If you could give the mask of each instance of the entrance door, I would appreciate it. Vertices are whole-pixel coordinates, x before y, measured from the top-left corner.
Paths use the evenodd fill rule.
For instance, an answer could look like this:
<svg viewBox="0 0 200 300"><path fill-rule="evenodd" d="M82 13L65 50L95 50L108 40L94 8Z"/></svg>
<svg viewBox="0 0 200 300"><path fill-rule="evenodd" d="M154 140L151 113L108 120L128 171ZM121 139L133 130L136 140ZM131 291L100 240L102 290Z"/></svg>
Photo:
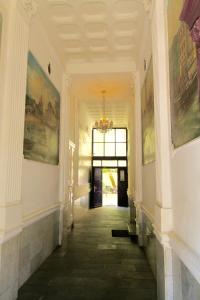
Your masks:
<svg viewBox="0 0 200 300"><path fill-rule="evenodd" d="M92 188L90 200L90 208L94 208L101 207L103 203L103 186L102 182L103 178L102 171L103 173L103 168L99 167L93 167L92 174ZM117 168L118 172L118 200L118 206L125 207L129 206L128 205L128 197L127 193L128 185L128 178L127 167L119 167Z"/></svg>
<svg viewBox="0 0 200 300"><path fill-rule="evenodd" d="M128 176L127 167L119 167L118 170L118 206L124 207L128 207L128 197L127 193L128 185Z"/></svg>
<svg viewBox="0 0 200 300"><path fill-rule="evenodd" d="M101 207L102 205L102 168L94 167L92 173L92 189L90 203L90 208L94 208Z"/></svg>
<svg viewBox="0 0 200 300"><path fill-rule="evenodd" d="M117 206L118 204L118 200L117 202L118 196L118 175L117 168L103 168L102 171L102 178L103 192L102 190L103 196L103 206Z"/></svg>

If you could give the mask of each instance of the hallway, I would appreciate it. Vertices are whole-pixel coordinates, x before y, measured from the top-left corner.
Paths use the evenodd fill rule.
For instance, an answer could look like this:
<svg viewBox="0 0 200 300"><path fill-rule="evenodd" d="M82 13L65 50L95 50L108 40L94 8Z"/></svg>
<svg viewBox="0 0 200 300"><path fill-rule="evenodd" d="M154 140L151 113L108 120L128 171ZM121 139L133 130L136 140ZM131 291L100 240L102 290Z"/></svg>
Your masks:
<svg viewBox="0 0 200 300"><path fill-rule="evenodd" d="M26 283L20 290L18 300L72 300L90 299L95 300L121 300L119 299L128 300L156 300L156 286L149 266L142 250L127 237L120 238L112 237L111 229L127 229L126 225L128 220L128 209L120 208L103 207L98 209L92 210L79 221L75 223L75 227L71 234L69 234L66 245L56 250L42 265L38 270Z"/></svg>

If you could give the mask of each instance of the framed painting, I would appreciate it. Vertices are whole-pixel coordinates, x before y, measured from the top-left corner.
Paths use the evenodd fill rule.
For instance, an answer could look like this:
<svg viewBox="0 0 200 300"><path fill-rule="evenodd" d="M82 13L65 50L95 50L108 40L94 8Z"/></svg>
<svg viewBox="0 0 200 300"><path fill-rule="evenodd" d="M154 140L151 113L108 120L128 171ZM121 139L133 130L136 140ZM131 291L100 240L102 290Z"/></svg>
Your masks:
<svg viewBox="0 0 200 300"><path fill-rule="evenodd" d="M59 161L59 132L60 110L60 97L59 93L45 73L31 52L29 52L28 55L27 81L26 96L25 117L24 138L24 158L31 160L50 164L57 165Z"/></svg>
<svg viewBox="0 0 200 300"><path fill-rule="evenodd" d="M195 43L193 43L190 33L189 28L185 23L180 21L180 16L183 6L183 0L168 0L168 28L169 50L169 63L170 85L171 116L172 142L175 148L176 148L200 136L200 97L198 85L197 62L197 55Z"/></svg>
<svg viewBox="0 0 200 300"><path fill-rule="evenodd" d="M143 159L143 164L145 165L154 161L155 159L155 138L154 117L154 95L153 74L153 65L152 60L151 58L149 65L144 82L142 90L142 137Z"/></svg>

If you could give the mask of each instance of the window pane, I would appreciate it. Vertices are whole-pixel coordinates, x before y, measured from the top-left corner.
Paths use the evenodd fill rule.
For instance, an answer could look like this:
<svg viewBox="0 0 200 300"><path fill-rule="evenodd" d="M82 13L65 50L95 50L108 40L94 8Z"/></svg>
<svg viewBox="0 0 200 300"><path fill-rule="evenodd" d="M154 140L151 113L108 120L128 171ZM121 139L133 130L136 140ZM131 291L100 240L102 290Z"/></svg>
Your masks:
<svg viewBox="0 0 200 300"><path fill-rule="evenodd" d="M126 143L117 143L116 146L116 156L126 156Z"/></svg>
<svg viewBox="0 0 200 300"><path fill-rule="evenodd" d="M126 129L116 129L116 142L126 142Z"/></svg>
<svg viewBox="0 0 200 300"><path fill-rule="evenodd" d="M95 160L94 159L93 164L94 167L101 166L101 160Z"/></svg>
<svg viewBox="0 0 200 300"><path fill-rule="evenodd" d="M105 143L105 156L115 156L115 143Z"/></svg>
<svg viewBox="0 0 200 300"><path fill-rule="evenodd" d="M93 132L93 141L96 142L103 142L104 140L104 134L100 132L96 129L94 129Z"/></svg>
<svg viewBox="0 0 200 300"><path fill-rule="evenodd" d="M102 143L94 143L93 146L93 156L104 156L104 144Z"/></svg>
<svg viewBox="0 0 200 300"><path fill-rule="evenodd" d="M118 166L121 167L126 167L127 165L127 161L125 160L118 160Z"/></svg>
<svg viewBox="0 0 200 300"><path fill-rule="evenodd" d="M115 142L115 129L113 129L109 131L105 134L105 142Z"/></svg>
<svg viewBox="0 0 200 300"><path fill-rule="evenodd" d="M117 167L117 160L103 160L102 162L102 166L111 167Z"/></svg>

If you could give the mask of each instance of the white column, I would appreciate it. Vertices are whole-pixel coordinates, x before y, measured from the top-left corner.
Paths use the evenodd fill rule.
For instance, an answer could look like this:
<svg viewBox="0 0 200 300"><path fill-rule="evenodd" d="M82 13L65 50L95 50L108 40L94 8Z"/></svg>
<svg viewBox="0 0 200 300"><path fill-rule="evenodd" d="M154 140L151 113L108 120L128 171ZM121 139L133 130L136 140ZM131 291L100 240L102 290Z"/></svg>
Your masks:
<svg viewBox="0 0 200 300"><path fill-rule="evenodd" d="M160 249L158 245L157 257L158 289L158 299L173 300L172 262L172 251L168 242L169 241L167 233L172 230L172 208L171 185L171 146L170 123L170 105L168 72L169 68L167 28L166 7L166 0L155 0L152 15L152 38L153 56L154 78L154 93L155 121L156 143L156 196L155 219L154 227L156 236L163 248L163 258L161 259ZM164 282L160 282L161 275L159 276L160 271L162 274Z"/></svg>
<svg viewBox="0 0 200 300"><path fill-rule="evenodd" d="M139 240L139 245L142 246L143 244L143 238L142 227L143 229L142 220L142 211L141 207L142 201L142 135L141 114L141 85L139 71L137 71L135 75L135 195L136 217L136 228Z"/></svg>
<svg viewBox="0 0 200 300"><path fill-rule="evenodd" d="M6 234L11 232L20 230L22 221L21 200L21 183L22 169L23 149L24 127L25 104L26 86L27 63L27 59L29 35L29 24L31 17L35 12L37 7L36 1L18 0L9 0L5 1L1 0L0 3L4 8L3 17L3 28L1 46L1 66L0 78L1 84L0 123L0 236L2 237Z"/></svg>
<svg viewBox="0 0 200 300"><path fill-rule="evenodd" d="M70 77L66 74L63 75L62 86L61 103L60 126L60 153L59 158L60 174L59 178L60 188L59 194L60 206L60 213L59 236L59 243L61 246L62 242L63 235L64 217L64 212L67 205L68 197L68 193L67 188L68 190L69 170L69 145L68 147L69 141L69 124L68 120L69 114L69 95L70 81Z"/></svg>

